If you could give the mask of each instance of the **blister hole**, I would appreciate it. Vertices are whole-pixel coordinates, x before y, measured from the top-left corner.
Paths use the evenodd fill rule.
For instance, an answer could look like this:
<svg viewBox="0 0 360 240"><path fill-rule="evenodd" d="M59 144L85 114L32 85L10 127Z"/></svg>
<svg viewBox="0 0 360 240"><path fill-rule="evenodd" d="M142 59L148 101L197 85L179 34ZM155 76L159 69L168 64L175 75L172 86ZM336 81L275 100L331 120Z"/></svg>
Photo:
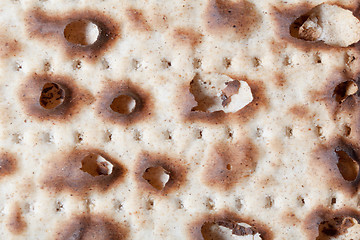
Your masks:
<svg viewBox="0 0 360 240"><path fill-rule="evenodd" d="M92 22L88 20L78 20L70 23L65 27L64 32L64 36L67 41L71 43L85 46L88 45L94 44L97 40L100 34L100 30L98 26Z"/></svg>

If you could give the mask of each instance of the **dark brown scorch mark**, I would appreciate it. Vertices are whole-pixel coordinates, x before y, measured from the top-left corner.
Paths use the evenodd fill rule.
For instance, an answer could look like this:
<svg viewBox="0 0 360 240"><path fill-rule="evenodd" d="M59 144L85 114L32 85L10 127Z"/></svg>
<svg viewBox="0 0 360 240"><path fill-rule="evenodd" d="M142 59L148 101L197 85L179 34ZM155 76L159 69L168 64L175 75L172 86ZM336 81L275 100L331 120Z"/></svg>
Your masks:
<svg viewBox="0 0 360 240"><path fill-rule="evenodd" d="M139 9L127 9L126 12L126 14L130 22L135 29L142 31L151 31L151 27L148 22L143 15L142 11Z"/></svg>
<svg viewBox="0 0 360 240"><path fill-rule="evenodd" d="M190 230L190 239L199 240L225 239L224 238L219 231L218 233L213 226L215 225L223 227L229 229L233 235L238 236L254 235L259 233L262 240L273 240L273 235L270 229L264 224L251 218L242 216L241 217L233 213L226 211L221 212L213 215L206 214L191 224ZM238 223L244 223L250 225L250 227L246 227L238 225Z"/></svg>
<svg viewBox="0 0 360 240"><path fill-rule="evenodd" d="M17 168L17 162L16 158L12 154L6 153L0 153L0 179L4 177L12 174L15 173L15 172Z"/></svg>
<svg viewBox="0 0 360 240"><path fill-rule="evenodd" d="M303 227L308 235L309 239L323 240L330 239L333 237L338 237L343 234L346 233L348 228L354 225L353 219L360 223L360 212L354 209L348 209L350 208L335 210L328 209L321 206L317 208L308 215L303 223Z"/></svg>
<svg viewBox="0 0 360 240"><path fill-rule="evenodd" d="M208 31L219 36L228 33L235 33L239 39L244 39L248 38L250 34L258 28L262 20L261 15L254 4L248 1L244 0L237 1L215 0L210 0L206 10L205 20L207 24Z"/></svg>
<svg viewBox="0 0 360 240"><path fill-rule="evenodd" d="M55 159L54 163L49 168L43 180L44 187L52 190L56 192L68 190L73 193L78 194L86 194L87 192L92 190L104 192L108 190L113 186L121 182L126 172L126 170L118 161L107 154L96 149L87 149L85 150L75 150L68 154L59 156L59 159ZM89 161L93 161L98 156L104 159L106 164L99 162L95 166L96 162L86 162ZM111 170L108 168L112 166Z"/></svg>
<svg viewBox="0 0 360 240"><path fill-rule="evenodd" d="M254 171L257 165L259 150L250 139L247 139L242 142L230 145L225 143L223 144L217 144L208 152L206 161L204 164L204 171L202 177L205 184L221 191L225 191L229 190L237 184L242 182L249 178Z"/></svg>
<svg viewBox="0 0 360 240"><path fill-rule="evenodd" d="M138 183L140 189L144 189L145 191L149 191L156 194L166 195L177 190L182 186L186 179L187 170L185 168L183 160L179 159L174 159L170 158L165 155L158 154L152 153L142 153L139 158L136 168L135 172L135 176ZM144 174L150 169L160 167L168 174L169 178L167 182L163 188L158 188L159 184L155 184L148 180L151 180L149 174ZM152 181L156 183L157 179L154 178L161 176L152 176Z"/></svg>
<svg viewBox="0 0 360 240"><path fill-rule="evenodd" d="M195 120L208 123L215 124L221 123L230 119L234 119L240 123L245 123L253 119L257 112L267 107L269 103L269 99L267 98L264 84L261 81L249 80L245 77L235 76L228 76L232 79L238 81L243 81L247 82L251 90L253 98L252 102L248 104L235 113L226 113L223 111L208 112L196 111L196 107L205 103L195 101L197 97L193 95L191 91L191 84L183 86L183 90L181 92L181 101L180 105L182 108L182 114L185 121L193 121ZM194 78L198 77L196 74Z"/></svg>
<svg viewBox="0 0 360 240"><path fill-rule="evenodd" d="M344 137L334 139L330 140L326 145L320 145L319 149L314 152L314 159L317 159L317 164L313 165L319 167L320 165L324 172L325 170L326 179L333 189L336 189L344 192L350 195L354 195L358 191L360 180L359 170L360 158L360 149L357 143L353 143L348 139Z"/></svg>
<svg viewBox="0 0 360 240"><path fill-rule="evenodd" d="M21 85L19 93L19 98L23 104L26 112L29 115L43 121L50 120L66 121L80 111L83 106L89 105L94 101L94 97L86 90L81 88L74 83L75 82L71 77L56 75L39 75L35 73L29 77L27 81Z"/></svg>
<svg viewBox="0 0 360 240"><path fill-rule="evenodd" d="M12 208L12 210L10 214L9 219L7 223L7 226L10 232L17 235L22 233L26 230L27 226L27 224L22 216L23 214L22 210L18 203L16 203Z"/></svg>
<svg viewBox="0 0 360 240"><path fill-rule="evenodd" d="M284 41L290 44L294 47L299 49L303 51L308 51L312 49L321 50L329 50L333 51L337 49L342 52L344 49L353 48L352 45L346 48L336 46L332 46L328 45L321 41L306 41L299 38L298 33L301 26L307 19L312 8L316 7L316 5L312 5L308 3L302 3L300 4L291 4L288 6L283 6L273 7L272 15L274 19L274 23L276 24L276 35L278 38L274 44L274 47L284 48L284 44L280 44L279 41ZM351 11L355 11L355 9L336 3L340 6Z"/></svg>
<svg viewBox="0 0 360 240"><path fill-rule="evenodd" d="M174 30L174 38L178 44L179 43L182 46L189 46L193 48L195 47L202 42L202 37L203 35L190 28L178 28Z"/></svg>
<svg viewBox="0 0 360 240"><path fill-rule="evenodd" d="M54 237L57 240L113 240L128 239L128 229L113 220L107 218L102 215L80 215L73 218L69 221L65 223L65 226L58 230L58 231Z"/></svg>
<svg viewBox="0 0 360 240"><path fill-rule="evenodd" d="M108 82L102 91L99 97L98 114L106 120L113 123L128 124L133 124L136 122L151 118L151 112L153 104L151 95L147 92L139 87L134 85L129 82Z"/></svg>
<svg viewBox="0 0 360 240"><path fill-rule="evenodd" d="M117 22L101 12L87 10L81 11L75 11L64 13L55 13L49 14L38 9L28 13L26 18L27 24L27 30L31 38L38 38L47 43L52 43L50 44L46 44L47 47L56 46L62 46L66 51L68 58L81 57L85 57L94 62L110 48L112 47L116 39L120 37L120 31ZM72 41L67 40L64 32L67 26L80 21L87 21L96 25L99 31L99 34L94 43L86 45L81 44L77 44ZM74 32L71 34L84 34L80 32ZM81 28L76 29L80 30Z"/></svg>

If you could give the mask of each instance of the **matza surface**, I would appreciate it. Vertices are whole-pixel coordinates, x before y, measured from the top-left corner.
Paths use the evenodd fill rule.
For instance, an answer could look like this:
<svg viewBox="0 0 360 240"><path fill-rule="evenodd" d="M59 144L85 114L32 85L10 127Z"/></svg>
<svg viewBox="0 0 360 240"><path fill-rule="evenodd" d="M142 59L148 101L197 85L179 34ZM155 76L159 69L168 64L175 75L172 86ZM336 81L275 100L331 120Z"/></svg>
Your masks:
<svg viewBox="0 0 360 240"><path fill-rule="evenodd" d="M360 160L359 63L360 17L358 0L333 1L217 0L170 1L148 0L144 1L86 0L2 0L0 7L0 239L301 239L360 239L360 224L359 166Z"/></svg>

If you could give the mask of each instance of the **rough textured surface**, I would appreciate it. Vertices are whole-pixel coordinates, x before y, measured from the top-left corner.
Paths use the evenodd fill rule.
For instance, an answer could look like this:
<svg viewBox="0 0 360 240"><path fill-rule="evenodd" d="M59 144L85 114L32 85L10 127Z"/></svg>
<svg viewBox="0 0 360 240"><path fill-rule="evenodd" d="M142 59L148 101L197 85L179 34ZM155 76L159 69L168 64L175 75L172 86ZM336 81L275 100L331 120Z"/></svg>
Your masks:
<svg viewBox="0 0 360 240"><path fill-rule="evenodd" d="M0 239L301 239L360 239L360 173L360 95L359 2L354 0L331 1L315 0L276 1L272 0L141 1L89 0L2 0L0 4L0 217Z"/></svg>

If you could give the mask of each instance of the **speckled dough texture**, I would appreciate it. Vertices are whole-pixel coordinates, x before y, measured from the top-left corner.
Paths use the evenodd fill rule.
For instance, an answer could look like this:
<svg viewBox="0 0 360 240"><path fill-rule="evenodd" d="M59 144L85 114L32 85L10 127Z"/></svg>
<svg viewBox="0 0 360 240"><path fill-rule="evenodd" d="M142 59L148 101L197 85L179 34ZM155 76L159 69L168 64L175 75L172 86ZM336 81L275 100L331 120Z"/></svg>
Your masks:
<svg viewBox="0 0 360 240"><path fill-rule="evenodd" d="M357 88L360 83L360 2L355 0L328 1L316 0L191 0L1 0L0 6L0 239L78 239L186 239L297 240L360 239L360 93Z"/></svg>

